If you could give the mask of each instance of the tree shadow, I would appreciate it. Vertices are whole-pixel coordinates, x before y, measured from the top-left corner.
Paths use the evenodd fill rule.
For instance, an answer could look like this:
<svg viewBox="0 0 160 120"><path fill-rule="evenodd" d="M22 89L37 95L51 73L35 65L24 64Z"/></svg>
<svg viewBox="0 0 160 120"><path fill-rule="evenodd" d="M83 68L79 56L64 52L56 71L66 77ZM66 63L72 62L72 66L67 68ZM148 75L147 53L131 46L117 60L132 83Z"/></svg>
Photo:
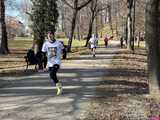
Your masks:
<svg viewBox="0 0 160 120"><path fill-rule="evenodd" d="M41 106L37 106L36 110L37 109L41 109L45 107L48 109L58 108L63 110L65 108L67 109L68 107L63 107L69 104L72 106L72 109L68 109L66 113L61 112L61 116L68 114L74 114L74 112L80 109L81 105L80 103L91 99L97 97L114 97L122 95L134 95L132 96L148 94L149 89L148 86L147 81L139 81L129 80L125 78L132 77L145 77L145 70L141 69L132 69L118 68L120 69L94 67L92 68L87 67L85 68L81 68L81 61L85 59L86 55L82 60L81 57L74 59L79 61L79 66L75 67L64 67L59 71L58 76L61 81L63 85L64 93L60 96L56 96L56 89L53 81L49 79L49 76L47 72L39 74L32 74L13 77L14 76L8 77L0 77L0 79L4 81L8 79L9 83L0 89L0 98L3 98L1 104L5 103L6 104L10 102L20 104L23 106L27 105L32 106L36 104L41 104ZM107 61L115 57L106 57L94 58L97 59L102 59L106 61L102 64L110 64ZM53 114L53 111L50 110L42 114L46 115ZM91 60L93 59L88 57L86 60ZM5 100L5 98L13 98L9 99ZM102 54L107 54L107 52ZM118 78L121 76L123 78Z"/></svg>
<svg viewBox="0 0 160 120"><path fill-rule="evenodd" d="M10 80L10 84L9 84L4 87L0 89L0 97L7 98L11 97L12 98L12 102L18 102L16 98L21 97L21 99L19 99L23 105L28 104L32 105L40 103L40 104L44 103L51 107L52 105L52 108L55 104L61 105L62 103L67 104L65 103L69 103L71 104L73 109L68 112L72 115L75 111L80 109L80 105L78 103L82 101L87 101L93 98L98 97L115 97L121 95L140 95L147 94L148 92L148 86L146 83L123 80L111 79L104 78L105 74L108 77L113 75L114 74L110 75L109 72L116 72L111 69L105 70L107 69L95 69L89 68L85 69L75 68L65 68L61 70L60 70L58 74L58 76L63 84L63 88L64 90L63 95L59 96L56 96L56 89L52 80L49 81L49 78L48 73L35 74L31 76L11 77ZM52 103L45 102L47 101L51 99L53 99ZM103 88L97 88L100 85L106 86ZM67 97L70 101L64 101ZM61 102L57 100L55 100L60 98ZM127 74L123 74L124 76L128 76ZM5 81L6 78L1 79ZM99 90L96 92L96 88ZM119 69L119 71L123 71L121 70ZM133 74L135 74L134 71ZM7 103L7 101L4 102Z"/></svg>

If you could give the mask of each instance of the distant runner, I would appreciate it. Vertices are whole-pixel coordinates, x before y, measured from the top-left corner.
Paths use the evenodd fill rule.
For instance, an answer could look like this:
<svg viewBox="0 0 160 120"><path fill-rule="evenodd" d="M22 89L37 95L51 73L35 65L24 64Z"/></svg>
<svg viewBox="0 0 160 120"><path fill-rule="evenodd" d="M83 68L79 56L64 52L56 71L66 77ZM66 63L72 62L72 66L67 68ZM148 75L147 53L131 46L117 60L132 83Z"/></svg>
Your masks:
<svg viewBox="0 0 160 120"><path fill-rule="evenodd" d="M89 41L92 55L93 55L94 58L96 53L96 48L98 41L98 40L94 34L93 34Z"/></svg>

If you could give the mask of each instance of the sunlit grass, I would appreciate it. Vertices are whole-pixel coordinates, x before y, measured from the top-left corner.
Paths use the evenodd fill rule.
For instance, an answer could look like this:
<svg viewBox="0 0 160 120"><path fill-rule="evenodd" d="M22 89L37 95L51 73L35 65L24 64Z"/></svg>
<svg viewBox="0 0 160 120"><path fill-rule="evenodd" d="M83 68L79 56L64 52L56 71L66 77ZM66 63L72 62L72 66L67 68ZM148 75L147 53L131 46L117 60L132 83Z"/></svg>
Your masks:
<svg viewBox="0 0 160 120"><path fill-rule="evenodd" d="M21 37L16 37L15 39L8 42L9 44L9 48L12 49L27 49L31 48L32 44L33 38ZM77 47L75 48L80 47L84 47L85 46L86 40L78 40L74 39L76 40L73 39L72 43L72 47L74 48ZM67 45L68 43L68 39L66 38L63 39L63 38L57 40L64 41L64 44ZM98 45L99 44L100 45L104 44L102 39L99 39Z"/></svg>
<svg viewBox="0 0 160 120"><path fill-rule="evenodd" d="M32 44L32 40L34 39L30 38L22 37L19 37L15 38L15 39L8 42L9 48L10 49L26 49L30 48Z"/></svg>
<svg viewBox="0 0 160 120"><path fill-rule="evenodd" d="M138 43L135 43L135 48L139 48L145 49L146 46L145 41L141 41L139 45L139 47L138 47Z"/></svg>

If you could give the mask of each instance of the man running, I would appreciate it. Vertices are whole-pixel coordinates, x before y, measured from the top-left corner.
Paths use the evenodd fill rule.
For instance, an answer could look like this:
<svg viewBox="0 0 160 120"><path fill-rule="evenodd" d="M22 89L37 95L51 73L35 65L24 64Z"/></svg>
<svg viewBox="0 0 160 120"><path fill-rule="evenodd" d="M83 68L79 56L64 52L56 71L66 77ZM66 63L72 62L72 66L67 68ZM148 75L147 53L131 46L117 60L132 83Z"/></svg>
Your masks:
<svg viewBox="0 0 160 120"><path fill-rule="evenodd" d="M61 57L63 46L61 42L55 39L55 36L54 31L48 31L48 35L47 36L48 38L44 44L43 43L42 52L43 52L47 54L47 58L48 58L47 64L49 68L49 73L51 78L54 82L56 86L57 91L57 95L60 95L62 92L62 86L58 79L57 78L57 72L60 66L61 62Z"/></svg>

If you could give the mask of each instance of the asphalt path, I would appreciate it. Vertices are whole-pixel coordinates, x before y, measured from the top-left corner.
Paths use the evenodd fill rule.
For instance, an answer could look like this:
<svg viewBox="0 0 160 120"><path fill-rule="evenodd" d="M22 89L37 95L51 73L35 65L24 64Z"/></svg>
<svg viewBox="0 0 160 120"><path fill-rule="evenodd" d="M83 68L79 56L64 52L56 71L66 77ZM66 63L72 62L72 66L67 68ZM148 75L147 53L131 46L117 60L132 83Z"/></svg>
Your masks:
<svg viewBox="0 0 160 120"><path fill-rule="evenodd" d="M89 109L91 99L100 95L95 95L96 87L100 82L104 80L104 77L106 73L106 68L110 63L116 51L116 45L113 45L109 48L100 47L96 49L96 58L92 58L92 56L89 51L84 52L79 55L72 56L69 59L62 62L61 68L58 73L58 77L63 85L63 94L59 96L56 96L56 90L55 86L53 82L49 77L48 72L40 73L36 73L36 74L17 77L0 77L1 81L9 81L8 84L0 88L0 120L78 120L86 118L85 114Z"/></svg>

